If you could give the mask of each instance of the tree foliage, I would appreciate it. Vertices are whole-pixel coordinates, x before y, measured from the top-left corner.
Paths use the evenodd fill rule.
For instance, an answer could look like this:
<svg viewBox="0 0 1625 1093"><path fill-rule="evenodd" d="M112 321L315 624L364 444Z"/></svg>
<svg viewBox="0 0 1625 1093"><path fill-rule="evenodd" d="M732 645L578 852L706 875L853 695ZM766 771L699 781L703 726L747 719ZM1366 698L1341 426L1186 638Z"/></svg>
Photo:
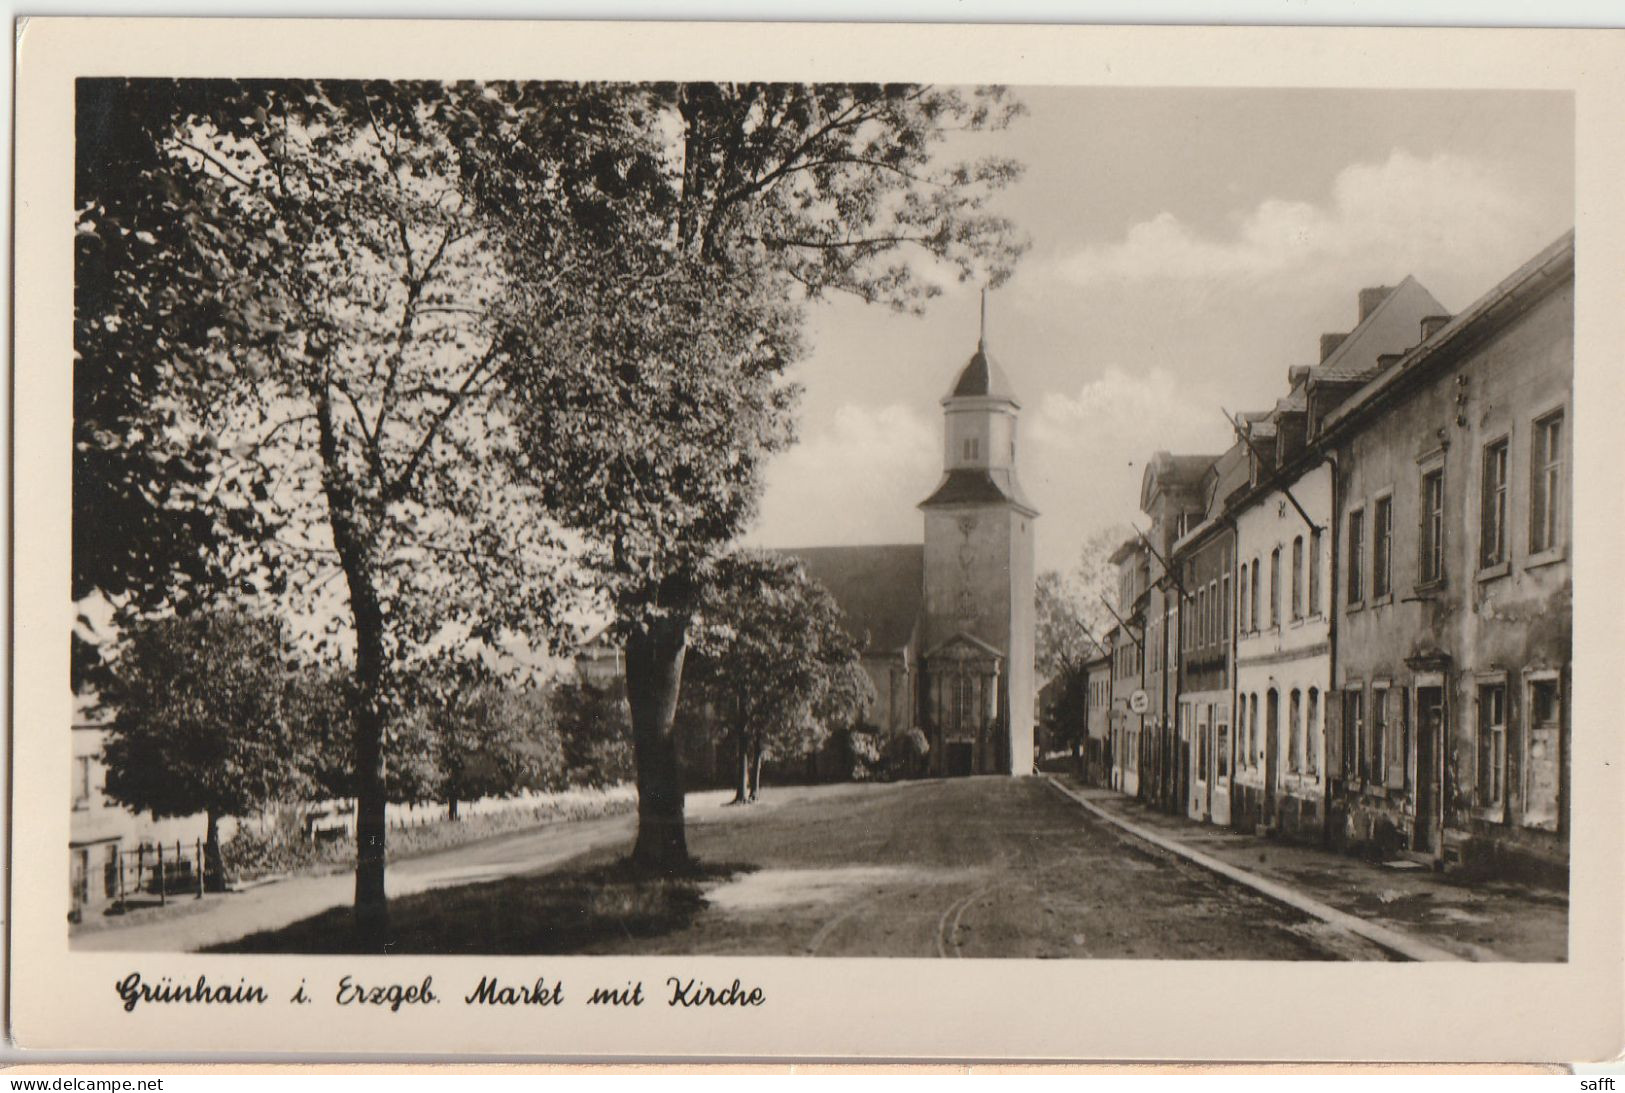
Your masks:
<svg viewBox="0 0 1625 1093"><path fill-rule="evenodd" d="M276 624L231 610L216 609L137 623L124 635L105 681L101 701L114 712L102 753L107 767L105 791L111 799L158 817L207 813L210 872L219 877L218 819L251 814L275 798L300 795L306 788L296 764L288 762L299 746L285 712L287 679L281 635Z"/></svg>
<svg viewBox="0 0 1625 1093"><path fill-rule="evenodd" d="M1079 744L1086 729L1087 707L1087 681L1084 667L1089 661L1107 653L1106 640L1114 622L1101 597L1114 598L1115 572L1108 558L1130 533L1127 528L1109 528L1094 534L1084 543L1074 567L1069 572L1047 571L1039 575L1036 584L1035 638L1037 671L1048 680L1042 728L1049 741L1069 745Z"/></svg>
<svg viewBox="0 0 1625 1093"><path fill-rule="evenodd" d="M692 721L710 724L734 749L738 764L737 801L755 799L761 763L768 758L784 759L809 754L821 745L833 729L855 725L875 699L872 685L861 664L859 647L844 628L844 616L830 594L792 558L770 552L742 550L720 559L701 599L692 655L687 662L683 699Z"/></svg>
<svg viewBox="0 0 1625 1093"><path fill-rule="evenodd" d="M567 678L554 683L550 693L550 702L562 743L569 780L573 785L600 788L630 781L635 775L630 719L620 685L600 685L583 678Z"/></svg>

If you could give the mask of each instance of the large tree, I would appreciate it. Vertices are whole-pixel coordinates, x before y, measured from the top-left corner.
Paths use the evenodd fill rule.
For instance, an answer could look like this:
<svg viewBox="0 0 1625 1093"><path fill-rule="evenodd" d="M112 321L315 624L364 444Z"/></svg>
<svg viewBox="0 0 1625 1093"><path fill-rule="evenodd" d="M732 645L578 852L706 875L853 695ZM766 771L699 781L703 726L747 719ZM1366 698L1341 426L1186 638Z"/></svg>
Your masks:
<svg viewBox="0 0 1625 1093"><path fill-rule="evenodd" d="M764 758L788 758L813 752L834 729L853 726L874 700L872 685L860 662L861 650L845 629L844 616L833 599L793 558L764 551L743 550L720 558L700 599L691 656L686 663L681 703L692 712L688 722L710 724L732 748L736 761L735 804L756 800Z"/></svg>
<svg viewBox="0 0 1625 1093"><path fill-rule="evenodd" d="M315 651L343 664L353 676L351 765L357 808L356 921L364 948L384 942L386 761L400 726L398 690L419 659L441 650L477 650L522 634L535 644L561 638L562 552L526 474L510 411L497 396L513 359L514 295L492 236L503 233L549 246L545 261L566 270L581 221L613 234L613 218L598 203L619 159L596 154L627 129L578 117L581 98L563 87L518 102L471 85L334 82L134 82L117 84L112 94L136 94L152 150L137 159L129 185L160 211L143 229L158 243L115 293L153 297L142 305L153 327L132 340L127 353L165 359L163 391L143 391L135 401L173 411L183 434L201 436L224 457L204 475L207 487L248 507L277 534L251 553L242 593L277 597L280 608L326 631ZM555 142L528 163L545 201L490 209L473 196L493 160L482 149L519 114L554 113L573 120L533 127L534 139ZM536 301L544 286L530 285L525 302Z"/></svg>
<svg viewBox="0 0 1625 1093"><path fill-rule="evenodd" d="M248 815L275 799L298 795L303 788L297 766L288 761L297 748L284 707L288 679L280 631L274 623L228 609L204 609L190 615L137 622L122 635L109 671L104 674L101 701L114 712L104 747L107 795L133 809L164 818L206 813L205 880L213 891L225 883L218 828L221 818Z"/></svg>
<svg viewBox="0 0 1625 1093"><path fill-rule="evenodd" d="M626 679L636 752L640 820L633 861L660 871L688 864L674 719L690 627L712 563L743 532L756 511L764 460L790 443L795 392L784 373L801 354L806 301L839 292L899 309L917 309L940 290L942 278L923 274L929 268L963 280L1003 281L1023 247L1008 221L986 209L987 198L1018 175L1018 164L994 157L965 162L944 154L949 132L1004 126L1018 109L999 88L959 89L905 85L697 84L600 89L650 136L616 176L638 185L637 194L618 194L620 238L593 268L560 272L557 264L525 266L547 248L529 240L508 265L515 284L547 286L549 275L595 284L595 306L569 316L542 305L521 310L540 319L513 379L530 469L543 484L549 510L586 542L588 563L609 594L626 650ZM491 194L494 206L525 206L546 196L544 186L523 180ZM509 160L547 142L526 128L548 120L518 125ZM487 174L510 184L534 173L511 168Z"/></svg>

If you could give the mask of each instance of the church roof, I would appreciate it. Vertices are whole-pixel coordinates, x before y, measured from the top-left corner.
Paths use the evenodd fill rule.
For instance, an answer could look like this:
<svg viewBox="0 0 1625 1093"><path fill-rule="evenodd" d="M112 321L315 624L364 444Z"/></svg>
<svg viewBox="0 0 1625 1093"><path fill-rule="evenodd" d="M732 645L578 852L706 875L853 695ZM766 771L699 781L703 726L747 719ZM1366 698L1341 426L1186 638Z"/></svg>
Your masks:
<svg viewBox="0 0 1625 1093"><path fill-rule="evenodd" d="M979 341L977 349L960 372L946 399L967 398L993 398L1016 402L1012 387L1002 369L986 348L985 342Z"/></svg>
<svg viewBox="0 0 1625 1093"><path fill-rule="evenodd" d="M913 639L916 623L923 607L924 549L922 544L894 544L888 545L787 548L779 552L797 558L809 575L820 582L831 594L845 615L848 632L857 640L866 642L867 653L892 653L907 647Z"/></svg>
<svg viewBox="0 0 1625 1093"><path fill-rule="evenodd" d="M960 468L947 471L932 493L917 506L923 508L959 504L1008 503L1030 515L1037 515L1037 511L1025 497L1013 473L1007 470L993 470L982 468Z"/></svg>

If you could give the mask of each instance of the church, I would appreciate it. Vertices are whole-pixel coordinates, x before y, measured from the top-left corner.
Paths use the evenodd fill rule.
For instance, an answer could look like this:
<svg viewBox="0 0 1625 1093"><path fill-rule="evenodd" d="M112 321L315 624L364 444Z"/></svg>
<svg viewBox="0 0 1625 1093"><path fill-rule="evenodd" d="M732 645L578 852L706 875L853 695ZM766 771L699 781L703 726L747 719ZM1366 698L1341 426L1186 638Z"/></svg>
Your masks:
<svg viewBox="0 0 1625 1093"><path fill-rule="evenodd" d="M1024 775L1033 773L1035 678L1035 509L1023 494L1017 478L1019 404L1006 377L986 347L985 324L975 352L957 373L941 404L944 414L943 475L920 505L924 524L923 543L782 548L828 589L846 616L847 629L865 649L862 660L877 697L863 727L888 740L920 729L928 743L924 772L934 777L982 774ZM575 656L580 676L600 685L620 682L623 669L620 649L605 630L594 637ZM709 755L695 760L714 775L729 764L708 740Z"/></svg>
<svg viewBox="0 0 1625 1093"><path fill-rule="evenodd" d="M800 559L809 574L826 586L846 614L850 631L866 647L863 660L878 697L867 721L886 738L919 729L929 743L926 772L935 777L980 774L1026 775L1033 771L1035 619L1035 509L1023 494L1017 476L1019 403L1003 371L986 348L985 327L976 349L941 401L944 417L943 473L934 490L919 504L924 520L922 544L797 548L783 551Z"/></svg>

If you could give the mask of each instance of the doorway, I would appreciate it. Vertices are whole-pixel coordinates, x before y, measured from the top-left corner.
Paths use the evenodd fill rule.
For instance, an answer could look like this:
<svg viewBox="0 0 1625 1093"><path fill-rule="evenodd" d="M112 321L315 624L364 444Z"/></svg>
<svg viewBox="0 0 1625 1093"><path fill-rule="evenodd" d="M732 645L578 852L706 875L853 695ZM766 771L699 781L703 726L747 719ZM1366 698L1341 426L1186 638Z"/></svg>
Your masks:
<svg viewBox="0 0 1625 1093"><path fill-rule="evenodd" d="M949 741L946 748L946 772L949 777L963 777L973 774L973 757L974 751L972 743L965 741Z"/></svg>
<svg viewBox="0 0 1625 1093"><path fill-rule="evenodd" d="M1439 838L1442 770L1441 761L1445 722L1443 687L1437 686L1418 686L1416 690L1417 713L1416 724L1416 796L1411 850L1437 854L1439 847Z"/></svg>

